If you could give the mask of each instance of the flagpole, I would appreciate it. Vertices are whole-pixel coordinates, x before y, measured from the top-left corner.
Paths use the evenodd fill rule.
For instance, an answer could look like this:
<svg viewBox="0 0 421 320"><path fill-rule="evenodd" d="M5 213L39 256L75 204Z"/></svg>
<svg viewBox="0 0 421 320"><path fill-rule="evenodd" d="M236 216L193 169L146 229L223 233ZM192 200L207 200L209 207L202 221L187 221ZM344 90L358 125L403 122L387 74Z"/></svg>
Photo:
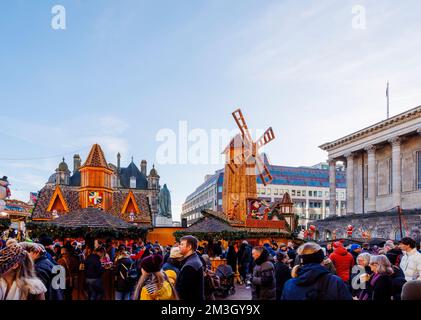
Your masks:
<svg viewBox="0 0 421 320"><path fill-rule="evenodd" d="M389 119L389 82L387 82L386 96L387 98L387 119Z"/></svg>

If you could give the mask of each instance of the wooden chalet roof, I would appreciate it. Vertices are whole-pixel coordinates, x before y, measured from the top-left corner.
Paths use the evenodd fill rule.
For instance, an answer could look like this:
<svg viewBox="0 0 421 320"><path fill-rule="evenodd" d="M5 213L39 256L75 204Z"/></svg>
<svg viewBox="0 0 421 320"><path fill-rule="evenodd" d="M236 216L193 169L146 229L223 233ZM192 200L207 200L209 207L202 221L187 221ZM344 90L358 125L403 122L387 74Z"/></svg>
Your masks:
<svg viewBox="0 0 421 320"><path fill-rule="evenodd" d="M55 185L45 185L38 194L38 198L34 209L32 215L32 219L52 219L52 213L47 211L48 206L53 195L56 187ZM60 185L61 191L68 208L70 212L79 210L80 208L79 195L78 191L71 187Z"/></svg>
<svg viewBox="0 0 421 320"><path fill-rule="evenodd" d="M59 226L67 228L72 229L87 227L92 228L99 228L122 229L127 229L133 227L133 225L111 214L96 208L87 208L65 214L54 220L49 223Z"/></svg>
<svg viewBox="0 0 421 320"><path fill-rule="evenodd" d="M54 185L45 185L38 194L38 199L32 214L32 220L48 220L52 219L52 212L47 211L51 198L53 197L56 186ZM149 201L146 195L142 193L133 192L136 203L141 213L135 215L135 222L145 224L151 224L152 220L151 215L151 211ZM79 211L81 209L78 189L71 187L60 185L60 188L65 201L70 213ZM117 191L113 193L113 203L108 212L109 213L121 219L126 219L127 217L122 212L123 205L129 193L128 191Z"/></svg>
<svg viewBox="0 0 421 320"><path fill-rule="evenodd" d="M151 211L149 201L146 195L144 194L133 192L133 194L140 212L139 214L135 214L135 221L142 223L151 223ZM113 204L110 212L119 217L125 219L126 217L122 210L126 199L129 194L129 191L118 191L113 193Z"/></svg>
<svg viewBox="0 0 421 320"><path fill-rule="evenodd" d="M99 144L94 144L91 149L89 154L85 162L82 167L103 167L109 169L103 152Z"/></svg>

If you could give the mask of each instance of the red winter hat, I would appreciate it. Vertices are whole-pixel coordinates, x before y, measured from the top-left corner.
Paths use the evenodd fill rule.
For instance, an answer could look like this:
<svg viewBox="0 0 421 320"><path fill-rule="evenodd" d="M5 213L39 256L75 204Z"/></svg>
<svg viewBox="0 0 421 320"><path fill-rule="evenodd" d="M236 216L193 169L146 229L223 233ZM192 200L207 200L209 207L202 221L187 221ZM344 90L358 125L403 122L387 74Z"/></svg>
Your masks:
<svg viewBox="0 0 421 320"><path fill-rule="evenodd" d="M344 246L343 245L343 243L339 241L337 241L333 243L333 247L336 248Z"/></svg>
<svg viewBox="0 0 421 320"><path fill-rule="evenodd" d="M160 271L163 261L163 257L159 254L153 254L155 255L150 255L146 257L142 260L140 265L142 269L149 273L152 273Z"/></svg>

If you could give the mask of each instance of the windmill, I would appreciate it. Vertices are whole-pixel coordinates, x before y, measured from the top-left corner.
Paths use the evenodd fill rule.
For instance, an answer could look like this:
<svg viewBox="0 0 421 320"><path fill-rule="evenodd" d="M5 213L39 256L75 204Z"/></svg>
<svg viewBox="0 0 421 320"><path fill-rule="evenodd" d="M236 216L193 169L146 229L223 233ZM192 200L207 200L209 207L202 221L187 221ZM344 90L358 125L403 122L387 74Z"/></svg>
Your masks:
<svg viewBox="0 0 421 320"><path fill-rule="evenodd" d="M240 130L241 134L236 135L230 142L224 151L226 159L223 187L223 210L230 220L240 220L245 221L247 210L247 198L257 198L257 187L256 176L258 175L265 186L271 183L273 178L270 172L259 153L259 149L271 141L275 138L272 128L270 126L261 137L255 142L253 141L244 117L240 109L236 109L232 114Z"/></svg>

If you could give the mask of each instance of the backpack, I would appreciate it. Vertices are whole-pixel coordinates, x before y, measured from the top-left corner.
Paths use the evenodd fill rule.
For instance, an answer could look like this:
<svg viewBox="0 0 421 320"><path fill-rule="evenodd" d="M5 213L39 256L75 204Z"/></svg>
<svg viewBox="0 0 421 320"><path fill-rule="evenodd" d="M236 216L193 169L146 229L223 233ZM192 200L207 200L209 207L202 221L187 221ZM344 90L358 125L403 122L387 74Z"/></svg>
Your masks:
<svg viewBox="0 0 421 320"><path fill-rule="evenodd" d="M121 266L126 270L125 274L127 275L125 277L120 269L120 273L119 271L121 277L131 285L133 285L137 282L139 275L137 268L134 262L133 262L128 269L125 265L125 264L122 263Z"/></svg>

